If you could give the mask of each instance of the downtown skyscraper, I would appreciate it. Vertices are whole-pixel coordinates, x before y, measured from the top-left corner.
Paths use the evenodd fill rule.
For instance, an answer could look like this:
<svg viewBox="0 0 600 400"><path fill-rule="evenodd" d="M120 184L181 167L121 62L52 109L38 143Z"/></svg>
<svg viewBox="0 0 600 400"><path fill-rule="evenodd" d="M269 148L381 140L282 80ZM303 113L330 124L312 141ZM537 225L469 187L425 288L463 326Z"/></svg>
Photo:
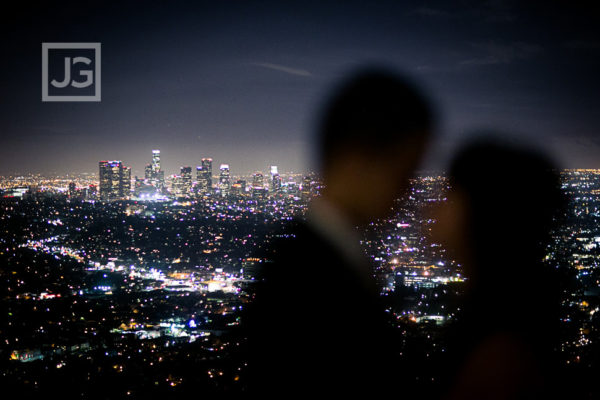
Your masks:
<svg viewBox="0 0 600 400"><path fill-rule="evenodd" d="M231 180L230 173L229 164L221 164L220 166L219 189L221 193L222 196L226 196L229 194L231 187Z"/></svg>
<svg viewBox="0 0 600 400"><path fill-rule="evenodd" d="M202 158L200 166L197 166L197 173L196 177L197 183L197 192L203 194L210 192L212 188L212 158Z"/></svg>
<svg viewBox="0 0 600 400"><path fill-rule="evenodd" d="M185 167L181 167L180 171L181 175L181 184L182 188L181 189L184 195L190 195L191 193L193 180L192 182L192 167L188 166L183 166Z"/></svg>
<svg viewBox="0 0 600 400"><path fill-rule="evenodd" d="M281 188L281 177L279 173L278 172L278 167L276 166L272 166L270 167L271 179L271 192L275 193L280 192Z"/></svg>
<svg viewBox="0 0 600 400"><path fill-rule="evenodd" d="M107 200L124 199L130 197L131 185L131 168L124 166L121 161L113 160L115 161L99 161L99 177L100 199L103 200Z"/></svg>
<svg viewBox="0 0 600 400"><path fill-rule="evenodd" d="M150 184L160 190L163 190L165 185L164 172L161 167L160 154L160 150L152 150L152 160L151 164L147 164L145 168L145 179L149 185Z"/></svg>

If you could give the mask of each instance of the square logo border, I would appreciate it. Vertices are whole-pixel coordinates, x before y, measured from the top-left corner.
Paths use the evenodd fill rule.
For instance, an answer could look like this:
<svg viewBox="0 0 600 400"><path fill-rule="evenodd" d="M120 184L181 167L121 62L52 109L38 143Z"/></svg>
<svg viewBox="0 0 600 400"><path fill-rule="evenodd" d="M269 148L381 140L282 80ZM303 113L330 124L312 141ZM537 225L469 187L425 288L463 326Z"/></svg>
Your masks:
<svg viewBox="0 0 600 400"><path fill-rule="evenodd" d="M42 42L42 102L101 102L101 42L81 43L70 43L62 42L58 43ZM95 66L94 70L95 86L95 94L92 96L53 96L48 94L48 53L49 49L93 49L95 56Z"/></svg>

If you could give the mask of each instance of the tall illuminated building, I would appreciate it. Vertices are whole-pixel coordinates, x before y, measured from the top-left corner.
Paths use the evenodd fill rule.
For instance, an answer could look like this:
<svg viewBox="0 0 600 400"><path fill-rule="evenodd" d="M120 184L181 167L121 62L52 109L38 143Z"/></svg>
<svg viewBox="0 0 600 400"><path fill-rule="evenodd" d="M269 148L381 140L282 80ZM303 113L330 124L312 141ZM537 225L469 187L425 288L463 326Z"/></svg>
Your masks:
<svg viewBox="0 0 600 400"><path fill-rule="evenodd" d="M228 195L231 188L231 180L230 173L229 164L221 164L220 166L219 189L221 193L222 196L226 196Z"/></svg>
<svg viewBox="0 0 600 400"><path fill-rule="evenodd" d="M164 172L161 167L160 156L160 150L152 150L152 160L151 164L147 164L145 168L145 179L147 183L152 185L159 189L163 189L165 185Z"/></svg>
<svg viewBox="0 0 600 400"><path fill-rule="evenodd" d="M201 167L200 165L196 167L196 182L193 189L195 193L201 194L205 192L203 182L203 176L202 165Z"/></svg>
<svg viewBox="0 0 600 400"><path fill-rule="evenodd" d="M270 171L271 169L271 192L276 193L280 192L281 188L281 178L278 172L278 167L276 166L271 166Z"/></svg>
<svg viewBox="0 0 600 400"><path fill-rule="evenodd" d="M209 190L212 188L212 159L210 158L203 158L202 161L202 165L203 169L205 172L205 177L207 180L207 186Z"/></svg>
<svg viewBox="0 0 600 400"><path fill-rule="evenodd" d="M100 199L105 200L124 199L130 197L131 185L131 168L124 166L122 162L114 160L116 161L99 161L99 179Z"/></svg>
<svg viewBox="0 0 600 400"><path fill-rule="evenodd" d="M185 195L185 187L183 177L180 175L171 175L170 179L171 183L171 193L178 197L181 197Z"/></svg>
<svg viewBox="0 0 600 400"><path fill-rule="evenodd" d="M192 168L189 166L185 166L180 169L181 173L182 189L184 195L190 195L191 193L193 180L192 179Z"/></svg>
<svg viewBox="0 0 600 400"><path fill-rule="evenodd" d="M203 158L201 161L201 165L197 167L197 180L198 184L197 189L198 192L203 194L211 191L212 187L212 158Z"/></svg>
<svg viewBox="0 0 600 400"><path fill-rule="evenodd" d="M153 173L156 174L161 170L160 159L160 150L153 150L152 153L152 163L151 168Z"/></svg>
<svg viewBox="0 0 600 400"><path fill-rule="evenodd" d="M264 196L266 189L264 185L264 177L262 173L261 172L257 172L253 174L252 189L252 197L256 198L260 198L264 197Z"/></svg>
<svg viewBox="0 0 600 400"><path fill-rule="evenodd" d="M123 167L122 174L122 184L121 182L122 188L123 198L129 198L131 195L131 167Z"/></svg>

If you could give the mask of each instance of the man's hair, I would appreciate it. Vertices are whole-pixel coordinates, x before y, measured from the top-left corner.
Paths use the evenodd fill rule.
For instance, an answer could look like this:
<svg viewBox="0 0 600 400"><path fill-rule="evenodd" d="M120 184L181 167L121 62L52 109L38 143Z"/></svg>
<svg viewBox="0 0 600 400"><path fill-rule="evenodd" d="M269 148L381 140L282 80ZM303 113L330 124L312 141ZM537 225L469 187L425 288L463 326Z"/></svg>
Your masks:
<svg viewBox="0 0 600 400"><path fill-rule="evenodd" d="M324 108L318 128L321 162L325 164L340 150L353 148L376 153L388 149L393 145L404 142L409 143L425 139L424 135L428 134L434 127L434 114L431 104L424 94L407 79L395 72L382 68L368 68L356 72L340 85Z"/></svg>

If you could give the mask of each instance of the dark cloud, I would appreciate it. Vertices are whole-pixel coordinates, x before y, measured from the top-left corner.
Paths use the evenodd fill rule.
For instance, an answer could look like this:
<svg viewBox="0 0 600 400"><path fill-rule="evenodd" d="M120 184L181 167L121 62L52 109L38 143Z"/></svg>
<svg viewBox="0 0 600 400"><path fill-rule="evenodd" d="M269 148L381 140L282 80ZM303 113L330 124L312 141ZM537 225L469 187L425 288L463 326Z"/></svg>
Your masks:
<svg viewBox="0 0 600 400"><path fill-rule="evenodd" d="M258 63L251 63L253 65L282 72L293 75L299 76L308 77L312 76L312 73L304 69L297 68L270 63Z"/></svg>
<svg viewBox="0 0 600 400"><path fill-rule="evenodd" d="M486 43L474 43L471 45L476 52L482 55L459 62L459 66L476 66L500 64L508 64L516 60L524 60L535 56L541 53L543 49L540 45L530 43L518 42L510 44L502 44L491 41Z"/></svg>

